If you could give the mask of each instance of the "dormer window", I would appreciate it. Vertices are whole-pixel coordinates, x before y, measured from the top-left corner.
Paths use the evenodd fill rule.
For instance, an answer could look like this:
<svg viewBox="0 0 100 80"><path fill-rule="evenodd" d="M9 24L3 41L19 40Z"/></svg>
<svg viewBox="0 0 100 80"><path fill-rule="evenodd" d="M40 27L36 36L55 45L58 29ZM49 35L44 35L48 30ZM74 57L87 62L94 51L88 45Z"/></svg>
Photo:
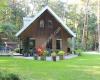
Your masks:
<svg viewBox="0 0 100 80"><path fill-rule="evenodd" d="M40 20L40 28L44 28L44 20Z"/></svg>
<svg viewBox="0 0 100 80"><path fill-rule="evenodd" d="M53 25L52 20L48 20L48 27L52 28Z"/></svg>

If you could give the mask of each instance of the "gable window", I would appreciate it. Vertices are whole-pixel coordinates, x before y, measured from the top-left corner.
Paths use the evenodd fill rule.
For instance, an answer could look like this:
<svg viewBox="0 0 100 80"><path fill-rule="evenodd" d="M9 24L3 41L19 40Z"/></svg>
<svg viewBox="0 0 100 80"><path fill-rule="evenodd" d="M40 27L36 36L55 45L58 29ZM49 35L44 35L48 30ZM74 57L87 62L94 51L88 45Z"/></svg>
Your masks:
<svg viewBox="0 0 100 80"><path fill-rule="evenodd" d="M52 28L53 26L52 20L48 20L48 27Z"/></svg>
<svg viewBox="0 0 100 80"><path fill-rule="evenodd" d="M40 20L40 28L44 28L44 20Z"/></svg>

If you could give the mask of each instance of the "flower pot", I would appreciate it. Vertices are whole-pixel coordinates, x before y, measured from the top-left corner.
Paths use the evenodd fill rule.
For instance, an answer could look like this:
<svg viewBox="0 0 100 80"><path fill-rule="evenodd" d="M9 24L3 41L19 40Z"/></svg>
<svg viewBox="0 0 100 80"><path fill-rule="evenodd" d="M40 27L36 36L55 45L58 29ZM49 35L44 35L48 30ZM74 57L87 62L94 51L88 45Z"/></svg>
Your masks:
<svg viewBox="0 0 100 80"><path fill-rule="evenodd" d="M42 56L41 55L40 60L44 60L42 61L46 60L46 56Z"/></svg>
<svg viewBox="0 0 100 80"><path fill-rule="evenodd" d="M52 60L55 61L56 61L56 56L52 56Z"/></svg>
<svg viewBox="0 0 100 80"><path fill-rule="evenodd" d="M38 60L38 56L34 56L34 60Z"/></svg>
<svg viewBox="0 0 100 80"><path fill-rule="evenodd" d="M59 55L59 59L62 60L64 59L64 56L63 55Z"/></svg>

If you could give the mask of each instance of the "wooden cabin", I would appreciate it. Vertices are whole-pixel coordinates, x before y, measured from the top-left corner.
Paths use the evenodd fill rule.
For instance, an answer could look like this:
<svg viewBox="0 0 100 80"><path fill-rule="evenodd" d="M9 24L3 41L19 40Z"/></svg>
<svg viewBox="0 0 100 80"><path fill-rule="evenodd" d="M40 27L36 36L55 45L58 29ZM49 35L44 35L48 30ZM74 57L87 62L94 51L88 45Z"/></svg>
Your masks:
<svg viewBox="0 0 100 80"><path fill-rule="evenodd" d="M74 31L71 31L69 27L65 25L61 19L54 13L50 7L47 6L41 10L34 18L31 18L31 20L23 26L21 30L15 35L20 38L21 48L24 49L28 49L37 48L41 46L45 49L49 49L53 51L56 50L65 50L63 51L67 52L69 47L68 48L67 41L68 38L72 38L76 36L73 32Z"/></svg>

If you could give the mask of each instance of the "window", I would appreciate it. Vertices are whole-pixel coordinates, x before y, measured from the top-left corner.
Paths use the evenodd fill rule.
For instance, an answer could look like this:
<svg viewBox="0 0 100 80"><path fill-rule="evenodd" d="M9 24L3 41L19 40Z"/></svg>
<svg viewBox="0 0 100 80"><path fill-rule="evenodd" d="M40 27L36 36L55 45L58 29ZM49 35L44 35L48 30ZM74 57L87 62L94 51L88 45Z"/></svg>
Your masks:
<svg viewBox="0 0 100 80"><path fill-rule="evenodd" d="M46 43L46 48L52 49L52 40L51 38L47 44Z"/></svg>
<svg viewBox="0 0 100 80"><path fill-rule="evenodd" d="M48 27L52 28L53 25L52 20L48 20Z"/></svg>
<svg viewBox="0 0 100 80"><path fill-rule="evenodd" d="M33 49L34 47L35 49L36 40L34 38L30 38L29 43L29 47Z"/></svg>
<svg viewBox="0 0 100 80"><path fill-rule="evenodd" d="M56 49L59 49L57 50L62 49L62 39L57 39L56 42Z"/></svg>
<svg viewBox="0 0 100 80"><path fill-rule="evenodd" d="M44 28L44 20L40 20L40 28Z"/></svg>

